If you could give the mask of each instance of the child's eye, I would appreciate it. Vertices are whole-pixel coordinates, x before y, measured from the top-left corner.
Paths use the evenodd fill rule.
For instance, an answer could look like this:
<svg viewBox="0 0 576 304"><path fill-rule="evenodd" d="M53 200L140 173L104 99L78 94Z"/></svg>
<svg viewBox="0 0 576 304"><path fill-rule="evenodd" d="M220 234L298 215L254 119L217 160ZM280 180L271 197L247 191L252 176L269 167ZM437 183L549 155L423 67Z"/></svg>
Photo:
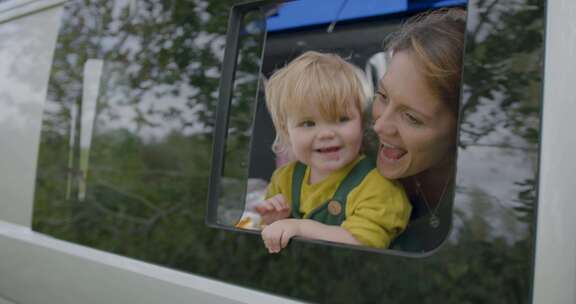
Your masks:
<svg viewBox="0 0 576 304"><path fill-rule="evenodd" d="M412 124L413 125L418 126L422 125L422 121L421 121L413 115L407 112L406 111L403 115L408 123Z"/></svg>
<svg viewBox="0 0 576 304"><path fill-rule="evenodd" d="M347 122L351 120L349 116L342 116L339 118L339 122L342 123Z"/></svg>
<svg viewBox="0 0 576 304"><path fill-rule="evenodd" d="M300 123L300 126L305 127L311 127L315 126L315 125L314 121L309 120L305 120Z"/></svg>

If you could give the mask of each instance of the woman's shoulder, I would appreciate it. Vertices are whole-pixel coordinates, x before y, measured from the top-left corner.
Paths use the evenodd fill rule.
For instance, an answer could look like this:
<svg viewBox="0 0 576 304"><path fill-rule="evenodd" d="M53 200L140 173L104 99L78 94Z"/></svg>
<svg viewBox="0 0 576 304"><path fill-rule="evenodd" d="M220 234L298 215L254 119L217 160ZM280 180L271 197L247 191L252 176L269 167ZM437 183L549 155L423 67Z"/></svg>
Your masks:
<svg viewBox="0 0 576 304"><path fill-rule="evenodd" d="M440 246L446 239L450 227L450 223L444 219L440 223L438 227L432 227L430 224L430 215L426 215L416 219L411 219L405 231L403 232L392 242L391 247L393 249L410 252L421 253L432 251Z"/></svg>
<svg viewBox="0 0 576 304"><path fill-rule="evenodd" d="M409 198L412 205L412 212L409 223L405 231L398 236L391 244L391 248L397 250L419 253L429 252L437 248L446 240L452 225L452 202L450 196L446 197L437 208L431 209L427 206L425 200L418 196Z"/></svg>

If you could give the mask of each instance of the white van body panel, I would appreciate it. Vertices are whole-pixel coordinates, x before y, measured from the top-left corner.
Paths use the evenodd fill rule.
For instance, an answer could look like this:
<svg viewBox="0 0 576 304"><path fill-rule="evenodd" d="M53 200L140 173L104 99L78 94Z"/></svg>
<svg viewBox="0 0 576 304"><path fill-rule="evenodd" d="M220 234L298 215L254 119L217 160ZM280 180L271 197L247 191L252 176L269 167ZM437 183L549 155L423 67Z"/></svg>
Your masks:
<svg viewBox="0 0 576 304"><path fill-rule="evenodd" d="M16 304L13 302L11 302L6 299L0 297L0 304Z"/></svg>
<svg viewBox="0 0 576 304"><path fill-rule="evenodd" d="M547 1L547 18L543 107L543 121L540 166L540 178L538 208L538 220L534 291L534 303L576 303L576 222L574 218L576 214L576 185L575 181L576 163L574 154L576 150L576 136L574 132L576 109L575 87L576 81L576 2L572 0Z"/></svg>
<svg viewBox="0 0 576 304"><path fill-rule="evenodd" d="M12 299L17 303L33 303L44 304L48 303L69 304L134 303L149 304L166 303L220 303L224 304L241 303L299 303L290 300L215 281L90 248L55 239L32 231L24 227L0 221L0 274L0 296Z"/></svg>

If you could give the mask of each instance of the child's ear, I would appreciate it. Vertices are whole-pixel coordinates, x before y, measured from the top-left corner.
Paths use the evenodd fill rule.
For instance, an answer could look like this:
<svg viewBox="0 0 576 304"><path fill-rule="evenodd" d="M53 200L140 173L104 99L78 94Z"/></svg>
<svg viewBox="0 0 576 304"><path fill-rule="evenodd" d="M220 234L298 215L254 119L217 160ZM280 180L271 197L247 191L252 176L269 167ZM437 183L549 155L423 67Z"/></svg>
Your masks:
<svg viewBox="0 0 576 304"><path fill-rule="evenodd" d="M292 145L288 136L286 136L286 139L284 145L285 143L286 149L287 149L291 150L292 146Z"/></svg>
<svg viewBox="0 0 576 304"><path fill-rule="evenodd" d="M275 151L276 161L276 166L277 168L283 166L292 161L296 159L295 158L292 151L292 146L288 143L283 143L281 147L278 147L279 149Z"/></svg>

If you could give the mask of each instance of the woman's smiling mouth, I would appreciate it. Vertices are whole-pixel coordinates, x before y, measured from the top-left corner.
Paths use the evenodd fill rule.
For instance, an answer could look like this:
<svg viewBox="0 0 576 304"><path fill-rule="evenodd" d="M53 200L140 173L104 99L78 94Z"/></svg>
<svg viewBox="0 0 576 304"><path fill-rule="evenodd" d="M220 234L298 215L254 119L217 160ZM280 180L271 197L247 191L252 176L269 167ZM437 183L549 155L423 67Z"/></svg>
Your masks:
<svg viewBox="0 0 576 304"><path fill-rule="evenodd" d="M384 160L395 162L397 161L404 156L407 152L406 150L390 145L386 143L382 143L381 142L379 156Z"/></svg>

